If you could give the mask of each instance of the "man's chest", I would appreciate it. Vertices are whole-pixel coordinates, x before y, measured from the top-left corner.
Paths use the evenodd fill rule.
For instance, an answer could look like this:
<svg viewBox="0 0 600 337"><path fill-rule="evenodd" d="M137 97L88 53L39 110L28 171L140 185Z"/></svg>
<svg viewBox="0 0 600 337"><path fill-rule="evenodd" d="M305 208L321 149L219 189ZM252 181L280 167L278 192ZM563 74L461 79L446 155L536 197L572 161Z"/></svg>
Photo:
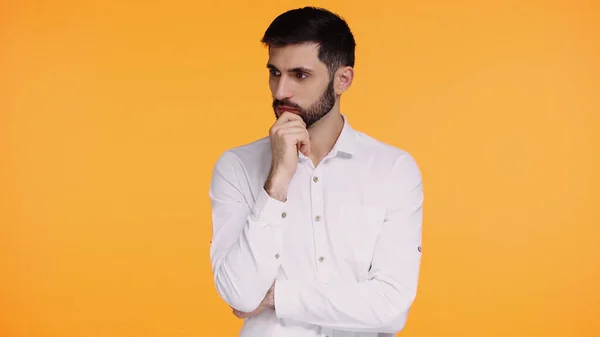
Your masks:
<svg viewBox="0 0 600 337"><path fill-rule="evenodd" d="M285 258L282 262L282 268L289 274L302 273L308 277L312 274L324 281L346 280L350 278L359 281L366 278L385 216L385 189L383 184L366 169L350 165L343 169L324 166L314 169L300 167L290 184L288 190L288 209L284 236Z"/></svg>

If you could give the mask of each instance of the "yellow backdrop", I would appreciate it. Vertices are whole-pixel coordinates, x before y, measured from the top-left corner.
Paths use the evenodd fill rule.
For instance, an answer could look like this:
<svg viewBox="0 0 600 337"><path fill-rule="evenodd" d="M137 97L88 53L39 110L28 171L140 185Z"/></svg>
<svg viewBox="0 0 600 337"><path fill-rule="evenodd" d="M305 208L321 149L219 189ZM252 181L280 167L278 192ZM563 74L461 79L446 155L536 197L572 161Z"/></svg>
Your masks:
<svg viewBox="0 0 600 337"><path fill-rule="evenodd" d="M267 81L266 50L258 43L269 22L282 11L307 4L322 5L342 14L350 23L358 43L355 83L342 99L342 110L355 128L413 153L423 170L426 198L422 271L419 294L402 337L532 337L600 337L600 268L598 199L600 163L600 25L600 6L592 1L551 2L429 1L231 1L17 1L3 0L0 9L0 331L2 337L144 337L235 336L241 324L218 297L212 283L209 256L211 221L207 191L214 162L225 149L265 136L273 120Z"/></svg>

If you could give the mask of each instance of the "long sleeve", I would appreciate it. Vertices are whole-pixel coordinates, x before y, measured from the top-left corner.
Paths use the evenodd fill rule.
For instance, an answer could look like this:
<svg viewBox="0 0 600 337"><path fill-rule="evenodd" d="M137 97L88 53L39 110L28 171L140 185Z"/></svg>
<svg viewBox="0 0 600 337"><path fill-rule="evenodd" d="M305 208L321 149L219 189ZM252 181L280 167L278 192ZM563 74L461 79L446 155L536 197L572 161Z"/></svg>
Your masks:
<svg viewBox="0 0 600 337"><path fill-rule="evenodd" d="M247 186L241 179L245 178L243 165L238 156L231 152L225 152L218 160L214 168L209 194L212 208L212 224L213 232L210 250L210 256L216 289L223 300L232 307L244 312L250 312L257 308L272 284L280 265L279 256L283 239L283 226L285 219L286 204L270 197L263 188L253 202Z"/></svg>
<svg viewBox="0 0 600 337"><path fill-rule="evenodd" d="M351 331L364 331L386 333L396 333L404 327L410 308L416 296L421 255L422 211L423 195L421 174L412 157L407 154L398 159L389 178L387 198L388 204L386 215L376 246L367 280L359 283L326 284L316 281L310 282L294 280L277 280L274 291L276 315L280 318L286 318L335 329Z"/></svg>

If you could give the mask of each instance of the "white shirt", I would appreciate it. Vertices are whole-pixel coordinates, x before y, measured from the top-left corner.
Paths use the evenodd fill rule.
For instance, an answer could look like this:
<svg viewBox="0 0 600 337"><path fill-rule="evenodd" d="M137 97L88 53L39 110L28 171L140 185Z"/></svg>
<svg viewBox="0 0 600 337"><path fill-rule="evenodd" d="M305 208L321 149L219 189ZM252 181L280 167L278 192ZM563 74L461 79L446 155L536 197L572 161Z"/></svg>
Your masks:
<svg viewBox="0 0 600 337"><path fill-rule="evenodd" d="M383 143L351 128L344 115L344 127L331 152L315 167L310 159L300 153L297 169L288 189L287 199L284 203L270 197L263 188L272 162L269 137L225 151L215 165L209 193L212 205L213 236L210 251L216 289L223 300L232 307L244 312L250 312L257 308L274 281L275 311L268 310L259 315L245 320L239 337L325 337L351 337L392 336L403 328L417 291L421 252L423 190L420 171L412 156L405 151Z"/></svg>

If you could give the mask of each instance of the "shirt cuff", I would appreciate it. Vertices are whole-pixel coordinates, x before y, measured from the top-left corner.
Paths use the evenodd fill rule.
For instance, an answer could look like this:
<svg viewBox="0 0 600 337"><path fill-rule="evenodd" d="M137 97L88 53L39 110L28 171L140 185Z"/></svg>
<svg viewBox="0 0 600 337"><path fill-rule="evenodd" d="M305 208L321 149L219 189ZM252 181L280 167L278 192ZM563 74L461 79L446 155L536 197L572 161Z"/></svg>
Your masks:
<svg viewBox="0 0 600 337"><path fill-rule="evenodd" d="M297 319L304 316L304 309L300 300L299 293L300 287L301 285L299 281L291 280L276 280L273 294L274 298L275 315L280 319Z"/></svg>
<svg viewBox="0 0 600 337"><path fill-rule="evenodd" d="M262 188L252 209L252 212L255 218L260 222L274 226L278 226L282 224L288 214L286 212L287 204L273 198Z"/></svg>

